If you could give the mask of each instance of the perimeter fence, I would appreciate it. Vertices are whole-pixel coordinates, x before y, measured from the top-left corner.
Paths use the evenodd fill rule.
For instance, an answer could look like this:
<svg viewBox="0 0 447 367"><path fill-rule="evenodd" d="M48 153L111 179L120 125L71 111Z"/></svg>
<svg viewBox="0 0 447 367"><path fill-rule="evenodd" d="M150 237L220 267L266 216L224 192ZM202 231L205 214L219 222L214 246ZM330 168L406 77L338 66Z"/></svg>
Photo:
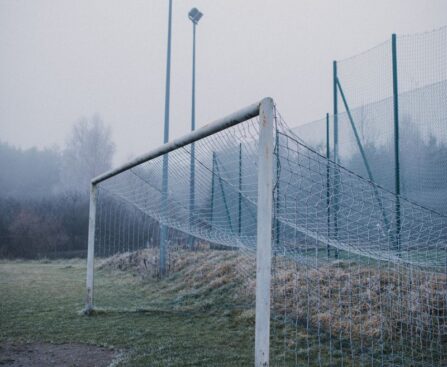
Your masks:
<svg viewBox="0 0 447 367"><path fill-rule="evenodd" d="M447 36L447 26L430 32L411 35L393 36L388 40L358 55L334 63L333 81L334 111L328 119L329 130L327 135L327 122L326 118L302 125L293 129L294 133L315 149L356 173L375 182L381 186L447 216Z"/></svg>

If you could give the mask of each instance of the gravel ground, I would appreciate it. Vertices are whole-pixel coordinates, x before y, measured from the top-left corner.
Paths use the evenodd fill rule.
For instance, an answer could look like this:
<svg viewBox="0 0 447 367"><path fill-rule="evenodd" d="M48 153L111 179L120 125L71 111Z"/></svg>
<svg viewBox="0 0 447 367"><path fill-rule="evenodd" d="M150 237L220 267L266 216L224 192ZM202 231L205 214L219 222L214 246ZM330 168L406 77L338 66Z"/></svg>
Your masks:
<svg viewBox="0 0 447 367"><path fill-rule="evenodd" d="M55 366L78 367L108 367L119 354L116 350L81 344L62 344L36 343L26 344L0 343L0 366L17 367L50 367Z"/></svg>

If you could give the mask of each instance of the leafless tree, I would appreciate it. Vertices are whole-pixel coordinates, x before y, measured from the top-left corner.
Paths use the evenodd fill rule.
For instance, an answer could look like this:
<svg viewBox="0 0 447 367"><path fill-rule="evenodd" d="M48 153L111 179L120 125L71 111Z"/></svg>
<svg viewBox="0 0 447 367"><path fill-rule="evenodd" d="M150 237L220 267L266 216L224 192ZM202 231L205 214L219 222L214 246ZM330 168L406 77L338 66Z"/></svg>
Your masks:
<svg viewBox="0 0 447 367"><path fill-rule="evenodd" d="M62 189L65 191L76 191L87 192L89 188L89 183L92 178L101 173L111 168L113 156L115 151L115 145L112 141L111 136L111 128L105 125L99 115L95 115L90 119L82 118L75 123L67 140L66 147L62 155L62 164L61 175Z"/></svg>

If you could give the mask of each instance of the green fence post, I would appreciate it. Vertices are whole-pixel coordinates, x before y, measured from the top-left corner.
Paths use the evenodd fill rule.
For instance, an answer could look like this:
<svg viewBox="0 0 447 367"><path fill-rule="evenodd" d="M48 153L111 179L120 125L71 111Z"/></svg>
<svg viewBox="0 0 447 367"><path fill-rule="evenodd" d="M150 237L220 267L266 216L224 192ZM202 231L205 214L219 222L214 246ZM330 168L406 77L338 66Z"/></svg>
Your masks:
<svg viewBox="0 0 447 367"><path fill-rule="evenodd" d="M242 213L242 143L240 143L239 146L239 181L238 206L238 232L239 238L241 235Z"/></svg>
<svg viewBox="0 0 447 367"><path fill-rule="evenodd" d="M212 154L212 169L211 176L212 174L211 181L211 199L210 218L210 225L212 229L213 224L213 220L214 200L214 189L215 183L214 185L215 177L215 166L216 154L214 151Z"/></svg>
<svg viewBox="0 0 447 367"><path fill-rule="evenodd" d="M280 167L279 144L279 136L278 129L276 129L275 136L276 163L276 183L275 187L276 195L275 212L276 212L275 218L276 244L276 248L277 250L280 240L280 223L278 218L280 205L279 201L280 189Z"/></svg>
<svg viewBox="0 0 447 367"><path fill-rule="evenodd" d="M226 215L227 213L227 218L230 228L232 235L234 232L229 209L227 202L224 188L220 171L218 159L217 161L217 156L216 154L215 161L215 167L218 178L218 180L224 204Z"/></svg>
<svg viewBox="0 0 447 367"><path fill-rule="evenodd" d="M358 147L368 175L369 180L373 183L373 187L376 199L381 210L383 218L387 233L389 233L389 225L383 205L382 201L380 198L379 192L376 186L374 178L371 169L369 165L368 160L355 125L350 109L345 96L339 80L337 79L338 90L339 90L343 103L355 137L356 141Z"/></svg>
<svg viewBox="0 0 447 367"><path fill-rule="evenodd" d="M337 62L333 60L333 111L334 133L334 163L338 163L339 158L338 151L338 91L337 82L338 78L337 71Z"/></svg>
<svg viewBox="0 0 447 367"><path fill-rule="evenodd" d="M394 121L394 144L395 166L395 182L396 204L395 210L396 222L396 230L395 247L398 252L400 252L400 240L401 224L400 201L400 169L399 146L399 118L398 95L398 87L397 64L397 49L396 34L392 34L392 61L393 83L393 99Z"/></svg>
<svg viewBox="0 0 447 367"><path fill-rule="evenodd" d="M329 163L330 157L330 132L329 117L329 113L326 113L326 157L327 161L326 180L326 193L327 215L327 231L328 239L330 239L330 214L331 216L330 209L330 161ZM330 256L330 247L328 243L327 248L327 253L328 259Z"/></svg>
<svg viewBox="0 0 447 367"><path fill-rule="evenodd" d="M333 101L334 139L334 162L336 163L334 173L334 231L335 239L338 240L338 217L337 219L338 211L338 189L339 173L337 164L339 163L339 159L338 142L339 138L338 133L338 96L337 83L338 79L337 70L337 62L333 60ZM338 248L335 251L335 257L338 258Z"/></svg>
<svg viewBox="0 0 447 367"><path fill-rule="evenodd" d="M194 224L195 198L195 143L191 143L190 162L190 191L189 214L190 218L189 219L189 225L191 232ZM190 234L188 240L190 249L194 248L194 236Z"/></svg>

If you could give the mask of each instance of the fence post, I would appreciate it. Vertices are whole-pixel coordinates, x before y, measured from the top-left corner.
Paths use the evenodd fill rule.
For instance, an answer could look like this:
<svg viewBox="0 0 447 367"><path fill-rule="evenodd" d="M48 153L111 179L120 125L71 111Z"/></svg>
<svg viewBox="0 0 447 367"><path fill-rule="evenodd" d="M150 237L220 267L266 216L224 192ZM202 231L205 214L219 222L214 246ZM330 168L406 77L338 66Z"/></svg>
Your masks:
<svg viewBox="0 0 447 367"><path fill-rule="evenodd" d="M255 336L255 367L269 366L270 316L270 296L271 274L272 240L273 172L273 114L274 105L272 98L265 98L260 105L260 130L258 160L258 189L257 238L256 281L256 313Z"/></svg>
<svg viewBox="0 0 447 367"><path fill-rule="evenodd" d="M210 225L212 229L213 223L213 218L214 204L214 200L215 192L214 194L215 178L215 166L216 154L213 150L212 157L212 166L211 189L211 199L210 218Z"/></svg>
<svg viewBox="0 0 447 367"><path fill-rule="evenodd" d="M326 113L326 157L327 161L326 178L326 194L327 216L327 231L328 239L330 239L330 214L331 216L330 209L330 164L329 159L330 161L330 128L329 113ZM328 259L330 256L330 247L328 243L327 248L327 253Z"/></svg>
<svg viewBox="0 0 447 367"><path fill-rule="evenodd" d="M226 214L227 216L227 220L232 234L234 234L233 224L232 224L230 211L228 205L226 198L225 191L222 180L222 177L220 172L219 163L217 159L217 154L215 154L215 167L218 178L218 180L222 197Z"/></svg>
<svg viewBox="0 0 447 367"><path fill-rule="evenodd" d="M338 151L338 90L337 83L338 79L337 70L337 62L333 60L333 112L334 134L334 159L335 163L338 163L339 158Z"/></svg>
<svg viewBox="0 0 447 367"><path fill-rule="evenodd" d="M338 90L337 83L338 79L337 68L337 62L333 60L333 103L334 137L334 161L336 164L334 168L334 231L335 239L338 239L338 220L337 216L338 214L338 195L339 173L337 164L339 163L339 151L338 142L339 138L338 133ZM335 257L338 258L338 248L335 251Z"/></svg>
<svg viewBox="0 0 447 367"><path fill-rule="evenodd" d="M239 237L241 236L242 220L242 143L240 143L239 146L239 180L238 185L239 183L238 203L238 233Z"/></svg>
<svg viewBox="0 0 447 367"><path fill-rule="evenodd" d="M280 204L279 200L280 194L280 166L279 143L279 137L278 130L276 130L275 140L276 160L276 185L275 192L276 190L275 220L275 231L276 235L275 244L278 246L280 242L280 222L278 218L279 214Z"/></svg>
<svg viewBox="0 0 447 367"><path fill-rule="evenodd" d="M160 238L159 261L159 271L161 277L166 274L167 245L168 237L168 227L162 223L160 227ZM168 206L168 158L168 154L163 155L163 162L162 185L162 194L161 207L162 216L161 220L166 220L165 216L167 216Z"/></svg>
<svg viewBox="0 0 447 367"><path fill-rule="evenodd" d="M90 196L89 211L88 243L87 262L87 269L86 290L85 313L88 314L92 311L93 307L93 296L94 274L94 250L95 240L96 218L97 189L96 184L91 184Z"/></svg>
<svg viewBox="0 0 447 367"><path fill-rule="evenodd" d="M375 186L375 181L362 144L356 127L348 104L339 80L337 78L337 83L340 94L349 120L354 134L355 139L367 172L369 180L374 183L373 187L376 199L381 210L384 223L387 233L389 233L389 225L383 205L382 201L380 198L379 192L376 185Z"/></svg>
<svg viewBox="0 0 447 367"><path fill-rule="evenodd" d="M397 251L400 251L400 238L401 224L400 201L400 168L399 145L399 118L398 95L398 87L397 64L397 47L396 34L392 34L392 60L393 82L393 100L394 122L394 143L395 165L395 182L396 204L395 212L396 220L396 231L395 246Z"/></svg>
<svg viewBox="0 0 447 367"><path fill-rule="evenodd" d="M189 222L190 230L191 232L193 225L194 221L195 199L195 144L193 143L191 144L190 163L190 197L189 214L190 218ZM193 249L194 243L194 237L191 235L189 235L189 247Z"/></svg>

